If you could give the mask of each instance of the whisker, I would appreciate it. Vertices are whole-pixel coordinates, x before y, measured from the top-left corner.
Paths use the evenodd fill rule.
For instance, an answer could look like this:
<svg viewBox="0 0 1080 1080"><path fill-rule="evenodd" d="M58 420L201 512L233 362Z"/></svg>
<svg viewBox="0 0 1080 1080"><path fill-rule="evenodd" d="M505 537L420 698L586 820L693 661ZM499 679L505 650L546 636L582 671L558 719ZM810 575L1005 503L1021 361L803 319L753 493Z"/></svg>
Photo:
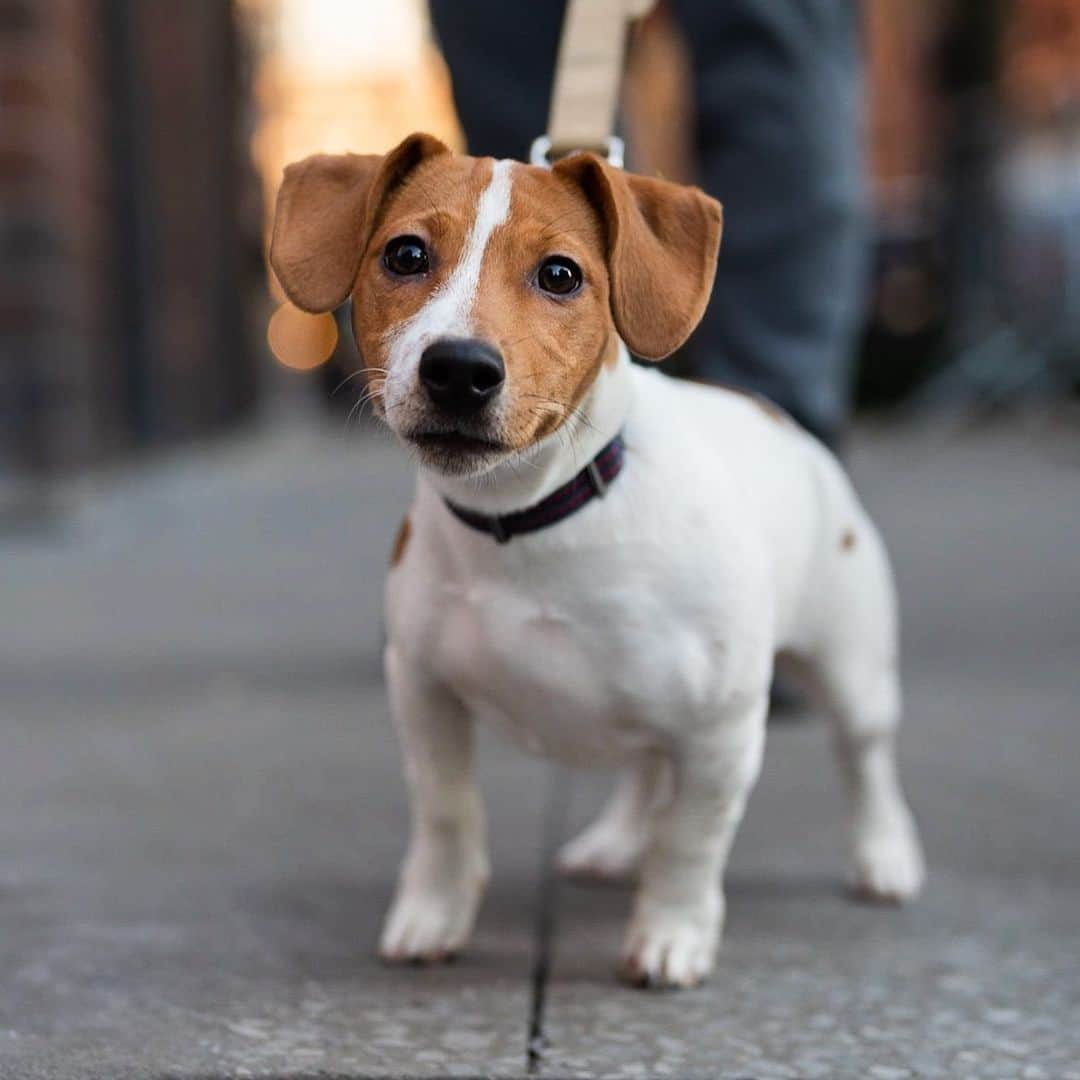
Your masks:
<svg viewBox="0 0 1080 1080"><path fill-rule="evenodd" d="M597 428L579 407L573 407L555 399L541 395L522 392L521 396L534 399L559 410L566 419L580 424L594 432L599 433Z"/></svg>
<svg viewBox="0 0 1080 1080"><path fill-rule="evenodd" d="M355 419L358 424L367 405L371 403L381 393L382 384L366 388L353 405L346 416L344 424L344 431L348 430L350 423Z"/></svg>
<svg viewBox="0 0 1080 1080"><path fill-rule="evenodd" d="M367 367L363 367L349 374L339 383L331 393L331 397L335 395L350 382L358 377L365 376L375 373L387 374L388 372L386 368Z"/></svg>

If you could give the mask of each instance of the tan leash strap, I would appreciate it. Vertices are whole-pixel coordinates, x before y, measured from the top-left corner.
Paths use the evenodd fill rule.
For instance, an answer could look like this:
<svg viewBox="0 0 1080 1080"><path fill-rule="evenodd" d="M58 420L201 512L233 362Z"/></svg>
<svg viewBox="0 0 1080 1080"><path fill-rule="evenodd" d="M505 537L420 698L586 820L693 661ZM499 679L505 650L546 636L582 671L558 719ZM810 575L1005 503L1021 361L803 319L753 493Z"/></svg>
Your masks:
<svg viewBox="0 0 1080 1080"><path fill-rule="evenodd" d="M575 150L593 150L606 155L610 149L618 102L629 22L648 13L656 0L569 0L557 60L545 148L552 160Z"/></svg>

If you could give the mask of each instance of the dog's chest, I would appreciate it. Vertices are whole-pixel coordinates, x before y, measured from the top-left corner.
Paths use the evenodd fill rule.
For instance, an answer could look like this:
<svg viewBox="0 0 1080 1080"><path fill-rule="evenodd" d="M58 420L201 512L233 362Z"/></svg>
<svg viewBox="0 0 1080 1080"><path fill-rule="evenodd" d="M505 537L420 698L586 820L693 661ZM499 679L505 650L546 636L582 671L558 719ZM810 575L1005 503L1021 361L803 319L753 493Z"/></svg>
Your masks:
<svg viewBox="0 0 1080 1080"><path fill-rule="evenodd" d="M665 740L667 722L699 709L712 688L709 651L703 636L687 627L658 634L656 619L615 596L583 589L537 594L509 584L489 583L444 586L437 604L429 607L422 638L435 671L466 704L478 720L500 728L529 750L575 763L614 761Z"/></svg>

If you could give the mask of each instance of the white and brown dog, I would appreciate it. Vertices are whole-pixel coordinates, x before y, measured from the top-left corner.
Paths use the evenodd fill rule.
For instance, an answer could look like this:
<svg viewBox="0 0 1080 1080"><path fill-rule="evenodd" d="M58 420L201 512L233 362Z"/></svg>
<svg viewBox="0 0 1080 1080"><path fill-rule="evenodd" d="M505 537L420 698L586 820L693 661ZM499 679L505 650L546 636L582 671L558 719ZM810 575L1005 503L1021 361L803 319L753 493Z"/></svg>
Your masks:
<svg viewBox="0 0 1080 1080"><path fill-rule="evenodd" d="M488 874L484 818L472 762L473 720L496 724L534 750L574 763L624 763L629 770L599 819L561 851L565 872L639 876L622 962L630 979L653 985L690 986L711 971L725 916L721 877L734 833L761 762L774 658L791 655L819 687L833 717L852 809L854 882L865 896L893 903L915 895L924 877L919 842L896 776L893 746L900 708L895 600L885 548L833 456L776 410L746 395L676 381L630 362L627 349L646 360L667 356L691 334L709 298L721 230L721 207L699 190L623 172L583 153L546 168L454 154L432 137L416 134L385 156L316 156L288 168L279 195L271 259L286 295L307 312L327 312L352 296L353 323L377 412L420 462L419 480L388 579L386 674L413 800L412 837L380 945L387 960L444 959L466 945Z"/></svg>

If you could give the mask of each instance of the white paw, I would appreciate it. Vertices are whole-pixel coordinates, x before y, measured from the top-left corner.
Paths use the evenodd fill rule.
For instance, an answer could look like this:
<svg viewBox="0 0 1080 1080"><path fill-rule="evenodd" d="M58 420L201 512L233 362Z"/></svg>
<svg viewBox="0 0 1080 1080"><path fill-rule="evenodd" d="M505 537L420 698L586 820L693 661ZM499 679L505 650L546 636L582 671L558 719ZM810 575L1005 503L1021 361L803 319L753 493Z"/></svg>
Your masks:
<svg viewBox="0 0 1080 1080"><path fill-rule="evenodd" d="M484 879L480 876L470 884L438 888L407 886L401 888L387 915L380 940L379 953L382 960L393 963L434 963L450 960L464 948L471 933L483 891Z"/></svg>
<svg viewBox="0 0 1080 1080"><path fill-rule="evenodd" d="M925 877L925 866L917 833L912 818L905 812L863 824L857 831L854 845L852 883L858 896L872 902L898 904L913 898L921 891Z"/></svg>
<svg viewBox="0 0 1080 1080"><path fill-rule="evenodd" d="M644 848L645 836L600 820L590 826L575 838L564 845L557 854L556 865L563 875L577 879L608 881L621 881L634 877Z"/></svg>
<svg viewBox="0 0 1080 1080"><path fill-rule="evenodd" d="M622 976L634 985L654 988L686 988L699 985L713 970L722 924L722 901L718 899L703 909L695 911L676 909L646 909L636 912L628 931L622 957Z"/></svg>

